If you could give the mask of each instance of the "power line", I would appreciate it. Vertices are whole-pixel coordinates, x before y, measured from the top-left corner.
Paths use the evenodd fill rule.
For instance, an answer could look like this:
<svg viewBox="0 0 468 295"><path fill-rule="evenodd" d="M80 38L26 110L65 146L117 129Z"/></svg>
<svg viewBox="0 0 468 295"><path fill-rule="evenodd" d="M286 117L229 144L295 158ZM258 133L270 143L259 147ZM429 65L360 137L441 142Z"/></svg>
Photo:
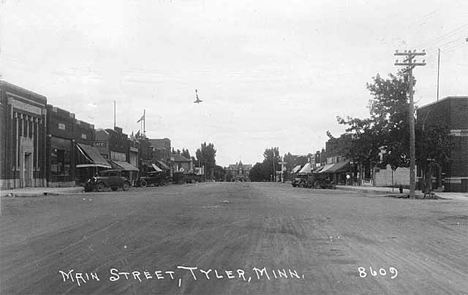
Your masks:
<svg viewBox="0 0 468 295"><path fill-rule="evenodd" d="M421 46L427 47L431 46L438 47L442 47L439 45L437 45L437 43L447 41L445 40L453 37L457 35L459 31L465 28L468 28L468 23L466 23L440 36L433 39L421 42L420 45Z"/></svg>

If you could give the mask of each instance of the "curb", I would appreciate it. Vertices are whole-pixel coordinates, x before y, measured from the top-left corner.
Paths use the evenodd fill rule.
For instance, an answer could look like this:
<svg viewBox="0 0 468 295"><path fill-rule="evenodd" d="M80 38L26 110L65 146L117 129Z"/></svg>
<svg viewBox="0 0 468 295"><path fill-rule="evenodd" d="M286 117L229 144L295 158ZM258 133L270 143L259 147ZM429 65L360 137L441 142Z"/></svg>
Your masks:
<svg viewBox="0 0 468 295"><path fill-rule="evenodd" d="M22 191L14 192L14 191L6 193L1 193L0 197L10 197L14 198L23 197L38 197L51 196L55 196L69 194L83 193L84 192L84 188L82 187L78 187L80 188L58 191L48 190L32 192L20 192Z"/></svg>
<svg viewBox="0 0 468 295"><path fill-rule="evenodd" d="M336 189L348 191L360 192L364 193L368 193L385 194L392 194L399 195L401 194L397 191L392 192L391 190L386 191L370 189L355 189L351 187L344 187L340 186L336 188ZM402 193L405 194L405 193L406 192Z"/></svg>

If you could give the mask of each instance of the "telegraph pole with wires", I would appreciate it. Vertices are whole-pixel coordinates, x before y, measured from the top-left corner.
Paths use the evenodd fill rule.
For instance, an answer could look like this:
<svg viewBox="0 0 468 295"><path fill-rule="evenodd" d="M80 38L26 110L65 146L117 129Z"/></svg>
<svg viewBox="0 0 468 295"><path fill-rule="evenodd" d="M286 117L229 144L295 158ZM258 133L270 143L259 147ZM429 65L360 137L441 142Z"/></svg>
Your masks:
<svg viewBox="0 0 468 295"><path fill-rule="evenodd" d="M413 89L414 83L412 71L416 66L425 66L426 64L424 59L421 63L413 59L417 56L423 56L426 54L424 50L422 52L418 52L415 50L406 50L403 52L398 52L398 49L394 55L397 56L404 56L407 58L400 62L396 59L395 65L400 66L404 66L406 67L405 71L408 76L408 90L410 103L409 104L409 116L410 138L410 198L415 199L415 131L414 108Z"/></svg>

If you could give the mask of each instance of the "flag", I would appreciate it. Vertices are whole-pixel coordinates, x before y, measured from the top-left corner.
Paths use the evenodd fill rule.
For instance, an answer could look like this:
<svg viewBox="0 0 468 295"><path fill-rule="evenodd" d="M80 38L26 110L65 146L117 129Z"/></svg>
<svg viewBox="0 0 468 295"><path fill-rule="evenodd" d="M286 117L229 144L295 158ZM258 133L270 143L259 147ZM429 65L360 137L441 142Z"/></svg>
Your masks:
<svg viewBox="0 0 468 295"><path fill-rule="evenodd" d="M143 120L145 119L145 112L142 116L137 122L138 123Z"/></svg>

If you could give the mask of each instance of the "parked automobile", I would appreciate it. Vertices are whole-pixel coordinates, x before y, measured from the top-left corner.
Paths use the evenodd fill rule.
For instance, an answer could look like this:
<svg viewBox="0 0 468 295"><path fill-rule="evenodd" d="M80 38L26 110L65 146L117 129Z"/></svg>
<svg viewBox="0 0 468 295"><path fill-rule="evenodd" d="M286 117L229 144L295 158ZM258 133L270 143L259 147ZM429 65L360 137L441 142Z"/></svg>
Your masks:
<svg viewBox="0 0 468 295"><path fill-rule="evenodd" d="M151 185L156 186L163 186L167 184L170 180L166 172L162 171L152 171L154 172L150 172L145 176L140 177L136 182L136 186L146 187Z"/></svg>
<svg viewBox="0 0 468 295"><path fill-rule="evenodd" d="M301 174L297 174L295 178L291 183L293 187L299 187L312 188L315 180L315 178L314 174L310 174L302 173Z"/></svg>
<svg viewBox="0 0 468 295"><path fill-rule="evenodd" d="M96 176L88 180L85 185L85 191L88 192L95 190L99 192L103 192L106 188L110 188L114 191L121 187L124 191L128 191L131 185L130 181L126 178L122 176L122 170L103 170Z"/></svg>
<svg viewBox="0 0 468 295"><path fill-rule="evenodd" d="M192 183L201 182L202 180L202 176L194 173L174 172L172 177L173 183L177 184Z"/></svg>
<svg viewBox="0 0 468 295"><path fill-rule="evenodd" d="M336 184L331 180L327 178L325 179L317 179L314 183L313 187L319 189L319 188L326 189L336 189Z"/></svg>

